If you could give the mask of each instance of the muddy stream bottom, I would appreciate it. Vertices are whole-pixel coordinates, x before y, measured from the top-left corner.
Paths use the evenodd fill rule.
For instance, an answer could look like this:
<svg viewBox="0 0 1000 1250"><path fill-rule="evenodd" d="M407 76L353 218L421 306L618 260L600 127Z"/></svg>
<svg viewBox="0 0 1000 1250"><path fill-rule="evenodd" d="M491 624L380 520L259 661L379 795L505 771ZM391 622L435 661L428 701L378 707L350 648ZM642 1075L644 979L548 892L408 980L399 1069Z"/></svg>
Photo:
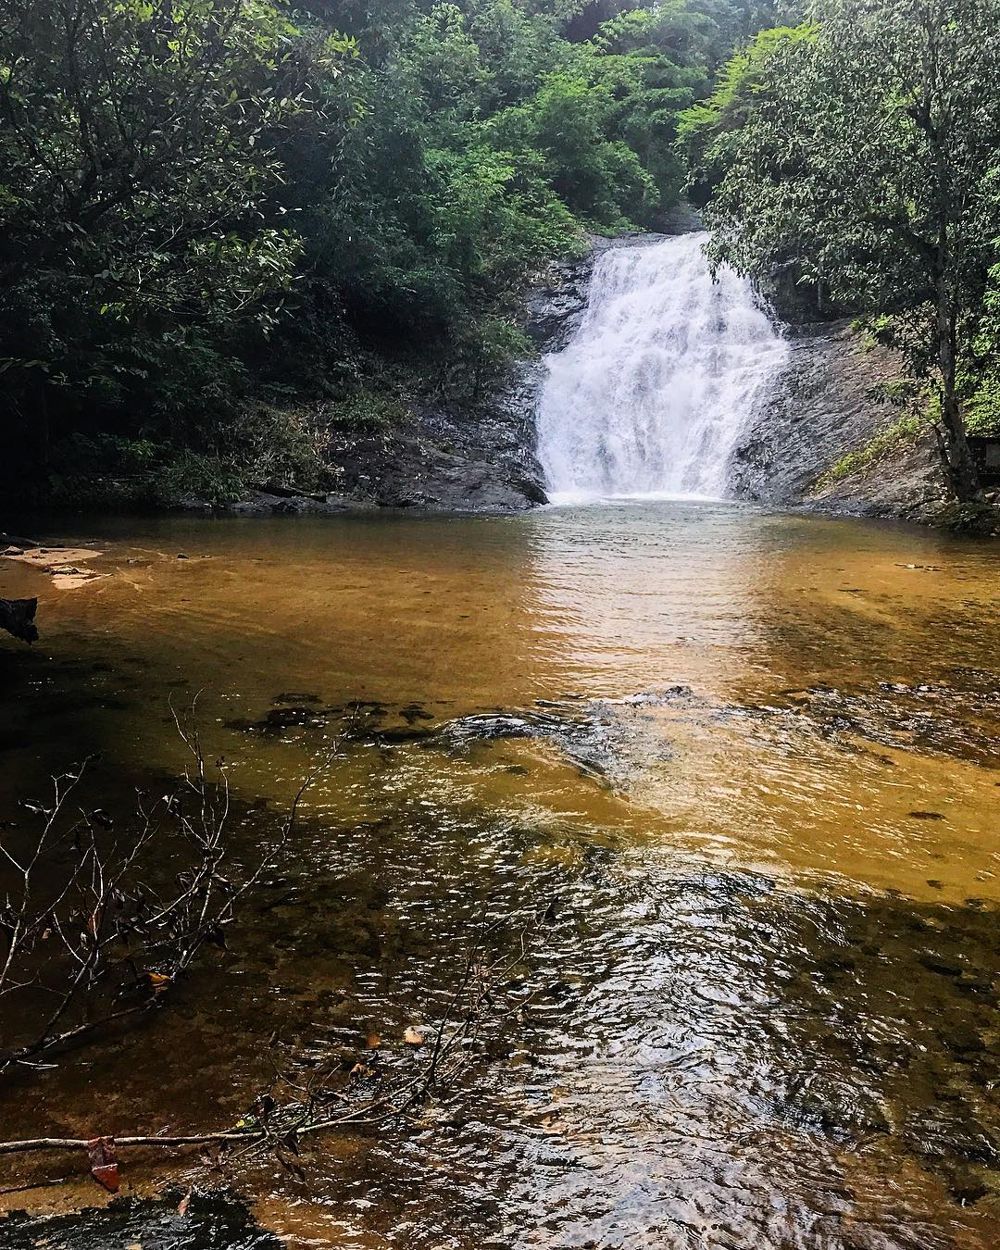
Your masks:
<svg viewBox="0 0 1000 1250"><path fill-rule="evenodd" d="M85 799L126 825L136 791L168 788L183 762L170 710L195 699L207 750L230 761L236 847L248 859L274 836L301 778L341 744L306 797L290 849L244 908L224 950L207 952L161 1010L71 1052L54 1068L9 1074L0 1092L0 1137L205 1132L232 1124L280 1069L304 1074L335 1059L350 1068L372 1040L440 1022L466 964L471 936L488 927L488 957L511 965L482 1038L456 1082L405 1125L327 1134L302 1143L304 1180L268 1158L210 1171L195 1154L127 1153L122 1198L109 1206L75 1155L0 1160L0 1247L79 1250L315 1247L498 1250L568 1247L758 1250L986 1250L1000 1244L1000 673L999 548L901 529L711 505L618 505L503 519L372 517L37 523L35 536L93 553L71 587L36 565L0 561L0 595L38 594L39 644L0 644L0 821L16 837L50 776L89 755Z"/></svg>

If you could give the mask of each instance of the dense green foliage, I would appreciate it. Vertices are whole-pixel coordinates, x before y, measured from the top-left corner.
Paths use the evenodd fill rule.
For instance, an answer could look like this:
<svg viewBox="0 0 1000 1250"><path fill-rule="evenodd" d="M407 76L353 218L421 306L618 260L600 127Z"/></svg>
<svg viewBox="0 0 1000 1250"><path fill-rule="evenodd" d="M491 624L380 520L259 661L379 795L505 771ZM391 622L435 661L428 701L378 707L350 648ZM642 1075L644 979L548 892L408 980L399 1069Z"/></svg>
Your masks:
<svg viewBox="0 0 1000 1250"><path fill-rule="evenodd" d="M715 68L760 20L752 6L721 0L672 0L637 11L573 0L388 0L376 8L345 0L141 0L8 0L0 10L0 361L5 462L61 474L70 461L169 466L180 455L247 467L253 477L301 475L314 435L296 418L278 439L276 412L307 411L334 422L396 403L382 396L421 387L470 399L525 346L515 315L527 282L554 257L574 250L586 230L617 231L654 226L679 199L686 174L675 144L678 114L708 93Z"/></svg>
<svg viewBox="0 0 1000 1250"><path fill-rule="evenodd" d="M943 429L955 485L964 496L977 493L964 435L1000 427L1000 0L717 0L672 0L634 9L624 0L383 0L378 6L337 0L5 0L0 20L0 450L9 476L79 500L80 480L103 473L121 480L122 496L236 495L249 480L322 484L323 429L387 428L417 399L471 405L527 346L518 318L526 287L555 259L581 248L586 233L656 228L685 194L706 208L715 257L766 283L787 276L841 310L868 313L870 330L902 350L914 385Z"/></svg>
<svg viewBox="0 0 1000 1250"><path fill-rule="evenodd" d="M193 0L169 4L11 1L4 6L0 34L0 367L5 375L4 432L13 450L45 461L52 437L81 422L96 429L197 426L206 406L227 413L244 371L241 346L274 330L300 263L303 240L266 207L283 182L275 141L316 108L314 80L321 73L333 80L349 47L334 40L295 46L289 20L266 3L224 4Z"/></svg>
<svg viewBox="0 0 1000 1250"><path fill-rule="evenodd" d="M788 45L815 38L816 29L811 23L804 23L794 27L787 26L766 28L738 50L722 68L710 97L693 105L680 116L678 124L679 146L685 155L689 174L689 190L693 199L702 204L707 202L716 186L738 157L741 132L748 122L759 94L766 89L766 75L770 59Z"/></svg>
<svg viewBox="0 0 1000 1250"><path fill-rule="evenodd" d="M879 315L879 328L902 352L912 377L932 390L955 487L961 497L976 497L978 488L967 446L964 407L978 399L980 414L996 388L983 388L998 344L996 313L1000 226L1000 9L998 0L818 0L805 27L765 33L733 61L709 104L686 115L680 131L695 156L696 174L713 189L707 215L714 231L713 256L764 280L778 267L791 265L801 282L824 287L842 304Z"/></svg>

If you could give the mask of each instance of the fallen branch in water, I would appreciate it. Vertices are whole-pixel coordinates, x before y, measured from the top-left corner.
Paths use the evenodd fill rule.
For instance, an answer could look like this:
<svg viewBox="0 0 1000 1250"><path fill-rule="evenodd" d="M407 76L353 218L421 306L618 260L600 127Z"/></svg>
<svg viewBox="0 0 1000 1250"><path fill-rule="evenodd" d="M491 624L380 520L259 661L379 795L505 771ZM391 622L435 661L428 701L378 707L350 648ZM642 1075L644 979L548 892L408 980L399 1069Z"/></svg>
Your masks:
<svg viewBox="0 0 1000 1250"><path fill-rule="evenodd" d="M15 829L3 832L0 845L0 1072L39 1065L39 1057L77 1042L100 1029L155 1008L206 945L225 946L225 928L232 922L238 904L280 857L291 835L301 798L315 777L308 777L297 792L275 842L248 873L238 874L229 840L230 794L225 765L221 760L210 774L194 721L194 707L185 721L175 714L176 729L193 761L176 789L152 803L138 796L138 820L121 839L114 834L114 819L101 808L70 810L87 766L55 778L50 804L24 804L42 823L34 836ZM171 878L154 884L158 865L171 862L176 866Z"/></svg>
<svg viewBox="0 0 1000 1250"><path fill-rule="evenodd" d="M53 1137L0 1141L0 1156L52 1151L87 1151L93 1162L96 1152L102 1162L91 1171L108 1189L117 1190L118 1149L124 1148L176 1149L196 1146L225 1148L231 1160L250 1152L270 1151L282 1166L301 1180L305 1176L297 1160L300 1139L339 1129L383 1126L407 1116L425 1103L435 1090L443 1091L470 1062L477 1038L486 1022L501 1028L513 1012L524 1007L525 998L518 998L504 1010L499 1010L498 996L525 957L525 935L522 931L515 956L486 963L484 943L498 926L484 926L468 949L460 977L431 1040L411 1025L393 1056L404 1071L391 1071L380 1042L360 1058L345 1079L339 1060L330 1070L314 1076L304 1084L283 1073L278 1082L292 1097L280 1103L270 1091L259 1096L244 1121L216 1132L110 1136L86 1139ZM411 1066L418 1055L426 1056L415 1072Z"/></svg>

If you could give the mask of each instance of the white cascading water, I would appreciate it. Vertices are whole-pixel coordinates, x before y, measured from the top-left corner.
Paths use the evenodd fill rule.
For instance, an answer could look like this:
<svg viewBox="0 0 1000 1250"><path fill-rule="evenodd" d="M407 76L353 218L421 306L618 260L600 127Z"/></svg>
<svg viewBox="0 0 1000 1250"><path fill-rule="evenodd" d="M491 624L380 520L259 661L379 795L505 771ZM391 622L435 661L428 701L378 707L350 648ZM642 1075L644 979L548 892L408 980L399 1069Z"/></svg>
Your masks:
<svg viewBox="0 0 1000 1250"><path fill-rule="evenodd" d="M539 457L546 475L550 499L557 503L610 497L649 496L720 498L726 494L730 457L741 431L766 397L786 361L788 347L757 302L748 282L724 268L714 282L702 249L708 235L696 232L653 243L611 248L597 260L584 319L567 348L546 358L547 376L541 392L538 411Z"/></svg>

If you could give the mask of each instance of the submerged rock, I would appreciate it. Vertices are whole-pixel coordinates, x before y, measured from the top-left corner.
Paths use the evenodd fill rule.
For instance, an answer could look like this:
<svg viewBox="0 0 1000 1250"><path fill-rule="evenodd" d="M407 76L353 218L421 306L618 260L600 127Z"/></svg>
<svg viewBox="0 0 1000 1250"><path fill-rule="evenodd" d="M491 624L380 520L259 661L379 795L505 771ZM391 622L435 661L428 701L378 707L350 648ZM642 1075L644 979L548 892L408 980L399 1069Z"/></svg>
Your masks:
<svg viewBox="0 0 1000 1250"><path fill-rule="evenodd" d="M7 599L0 599L0 627L17 638L30 644L38 639L38 632L35 620L37 605L37 598L11 600Z"/></svg>
<svg viewBox="0 0 1000 1250"><path fill-rule="evenodd" d="M169 1200L119 1199L105 1207L51 1217L36 1217L20 1211L0 1218L0 1240L6 1250L35 1250L42 1246L60 1250L109 1250L113 1247L141 1246L143 1250L281 1250L283 1241L254 1222L245 1204L221 1194L192 1196L183 1215L177 1211L180 1194Z"/></svg>

